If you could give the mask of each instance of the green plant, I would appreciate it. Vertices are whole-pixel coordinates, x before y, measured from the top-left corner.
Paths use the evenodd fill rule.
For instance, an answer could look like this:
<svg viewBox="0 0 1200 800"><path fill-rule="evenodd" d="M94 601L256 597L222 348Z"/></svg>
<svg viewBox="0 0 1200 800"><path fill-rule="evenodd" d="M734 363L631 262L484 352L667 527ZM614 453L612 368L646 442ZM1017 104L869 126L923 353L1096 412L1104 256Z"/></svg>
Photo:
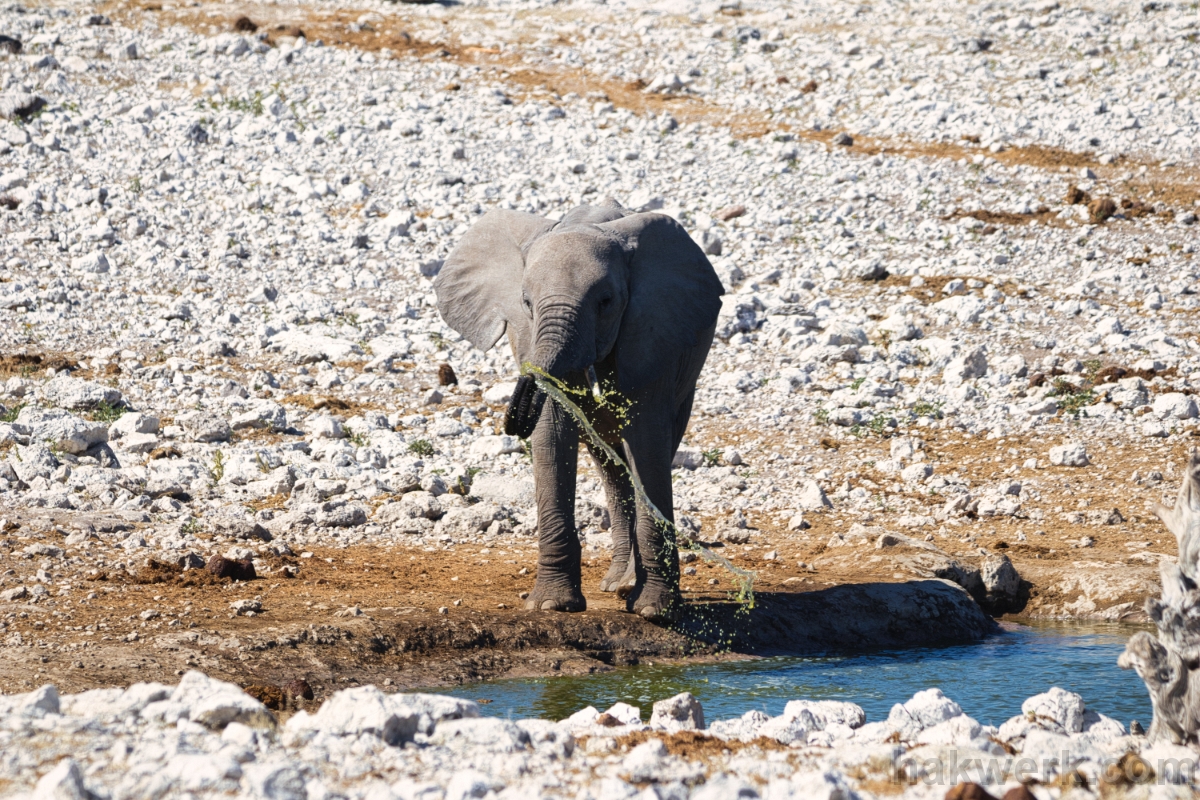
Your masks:
<svg viewBox="0 0 1200 800"><path fill-rule="evenodd" d="M370 445L370 439L364 432L355 432L350 434L348 438L351 444L352 444L356 447L366 447Z"/></svg>
<svg viewBox="0 0 1200 800"><path fill-rule="evenodd" d="M1094 404L1096 398L1094 392L1089 388L1079 389L1060 379L1055 382L1054 389L1046 395L1057 398L1060 409L1066 414L1077 418L1084 407Z"/></svg>
<svg viewBox="0 0 1200 800"><path fill-rule="evenodd" d="M867 377L861 377L854 380L849 384L849 388L853 391L858 391L865 382Z"/></svg>
<svg viewBox="0 0 1200 800"><path fill-rule="evenodd" d="M429 441L424 439L417 439L410 443L407 448L409 452L422 457L430 457L435 453L435 449Z"/></svg>
<svg viewBox="0 0 1200 800"><path fill-rule="evenodd" d="M134 176L130 183L130 191L134 194L140 194L142 191L142 186L140 176Z"/></svg>
<svg viewBox="0 0 1200 800"><path fill-rule="evenodd" d="M215 484L220 482L224 475L226 463L222 451L218 449L214 454L212 465L208 469L210 480Z"/></svg>
<svg viewBox="0 0 1200 800"><path fill-rule="evenodd" d="M212 109L219 110L223 107L232 111L250 112L255 116L261 116L263 112L263 105L264 93L259 89L249 100L233 97L217 99L212 99L208 102Z"/></svg>
<svg viewBox="0 0 1200 800"><path fill-rule="evenodd" d="M261 452L256 453L256 463L260 472L266 474L271 473L271 468L270 466L263 457Z"/></svg>
<svg viewBox="0 0 1200 800"><path fill-rule="evenodd" d="M193 535L200 530L199 520L195 517L189 517L187 521L180 527L180 533L184 535Z"/></svg>
<svg viewBox="0 0 1200 800"><path fill-rule="evenodd" d="M918 417L930 417L939 420L942 416L941 410L944 404L944 401L931 402L927 401L918 401L912 408L913 413Z"/></svg>
<svg viewBox="0 0 1200 800"><path fill-rule="evenodd" d="M891 434L892 424L892 419L882 415L878 415L874 417L869 425L870 430L878 436L885 438Z"/></svg>
<svg viewBox="0 0 1200 800"><path fill-rule="evenodd" d="M712 467L719 466L722 454L720 448L712 448L701 453L703 459L706 466Z"/></svg>
<svg viewBox="0 0 1200 800"><path fill-rule="evenodd" d="M20 403L8 409L1 414L0 415L0 422L5 423L11 423L15 421L26 404Z"/></svg>
<svg viewBox="0 0 1200 800"><path fill-rule="evenodd" d="M127 410L125 406L111 404L106 401L101 401L88 415L91 420L108 424L113 422L120 418Z"/></svg>
<svg viewBox="0 0 1200 800"><path fill-rule="evenodd" d="M818 424L824 425L828 423L829 417L829 410L823 407L819 407L814 413L814 418Z"/></svg>

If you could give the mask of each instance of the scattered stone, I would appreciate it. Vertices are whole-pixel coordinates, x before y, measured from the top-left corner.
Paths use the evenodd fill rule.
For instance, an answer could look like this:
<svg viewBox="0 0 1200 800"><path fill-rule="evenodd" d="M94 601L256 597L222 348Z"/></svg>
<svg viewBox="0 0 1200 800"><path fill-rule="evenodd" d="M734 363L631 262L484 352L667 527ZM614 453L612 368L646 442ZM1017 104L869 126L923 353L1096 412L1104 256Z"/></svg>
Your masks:
<svg viewBox="0 0 1200 800"><path fill-rule="evenodd" d="M713 218L723 222L727 222L731 220L746 214L746 207L743 205L730 205L719 210L713 214Z"/></svg>
<svg viewBox="0 0 1200 800"><path fill-rule="evenodd" d="M1049 458L1052 465L1058 466L1081 467L1086 466L1090 463L1085 446L1081 443L1070 443L1050 448Z"/></svg>
<svg viewBox="0 0 1200 800"><path fill-rule="evenodd" d="M1021 579L1008 556L1001 554L986 557L981 565L980 576L987 594L986 602L988 610L997 615L1020 609Z"/></svg>
<svg viewBox="0 0 1200 800"><path fill-rule="evenodd" d="M47 104L46 100L42 97L25 92L18 93L6 93L0 94L0 118L7 119L24 119L44 108ZM20 51L21 43L12 37L0 36L0 52L16 53Z"/></svg>
<svg viewBox="0 0 1200 800"><path fill-rule="evenodd" d="M687 691L671 698L654 703L650 723L651 727L672 733L682 730L701 730L705 728L704 714L700 703Z"/></svg>
<svg viewBox="0 0 1200 800"><path fill-rule="evenodd" d="M221 555L213 555L208 562L205 568L216 577L223 579L227 578L236 581L250 581L257 577L253 563L251 559L233 560Z"/></svg>
<svg viewBox="0 0 1200 800"><path fill-rule="evenodd" d="M1093 199L1087 206L1090 222L1097 224L1105 222L1117 212L1118 208L1114 200L1109 197Z"/></svg>

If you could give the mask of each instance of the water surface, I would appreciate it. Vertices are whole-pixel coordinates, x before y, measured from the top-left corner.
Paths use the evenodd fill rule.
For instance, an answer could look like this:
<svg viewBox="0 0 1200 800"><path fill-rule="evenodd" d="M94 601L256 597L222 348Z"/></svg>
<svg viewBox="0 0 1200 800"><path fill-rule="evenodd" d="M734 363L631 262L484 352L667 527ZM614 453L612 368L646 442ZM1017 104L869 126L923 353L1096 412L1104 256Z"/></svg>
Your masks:
<svg viewBox="0 0 1200 800"><path fill-rule="evenodd" d="M495 681L447 689L456 696L485 700L484 714L512 718L532 717L561 719L590 704L602 710L619 701L640 707L646 720L653 702L689 690L702 702L707 720L735 717L755 708L776 716L791 699L827 699L853 701L864 708L869 722L884 719L893 705L926 688L938 687L981 723L998 725L1019 712L1023 699L1056 686L1081 694L1090 708L1127 724L1135 718L1148 728L1152 713L1146 689L1134 672L1117 669L1116 661L1129 637L1140 627L1114 624L1043 624L1006 626L1006 632L978 643L818 657L782 657L703 664L667 665L646 664L594 675Z"/></svg>

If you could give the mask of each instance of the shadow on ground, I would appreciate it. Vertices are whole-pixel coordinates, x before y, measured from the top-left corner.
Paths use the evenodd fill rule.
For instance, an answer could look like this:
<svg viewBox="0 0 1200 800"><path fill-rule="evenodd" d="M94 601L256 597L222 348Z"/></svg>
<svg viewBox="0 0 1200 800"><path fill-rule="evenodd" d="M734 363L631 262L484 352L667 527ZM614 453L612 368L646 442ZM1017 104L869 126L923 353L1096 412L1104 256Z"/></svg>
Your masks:
<svg viewBox="0 0 1200 800"><path fill-rule="evenodd" d="M757 593L755 607L749 611L729 603L691 606L680 628L696 639L728 648L732 652L760 656L801 655L863 649L925 646L978 640L998 630L997 626L961 588L946 581L929 579L902 583L870 583L838 586L802 593Z"/></svg>

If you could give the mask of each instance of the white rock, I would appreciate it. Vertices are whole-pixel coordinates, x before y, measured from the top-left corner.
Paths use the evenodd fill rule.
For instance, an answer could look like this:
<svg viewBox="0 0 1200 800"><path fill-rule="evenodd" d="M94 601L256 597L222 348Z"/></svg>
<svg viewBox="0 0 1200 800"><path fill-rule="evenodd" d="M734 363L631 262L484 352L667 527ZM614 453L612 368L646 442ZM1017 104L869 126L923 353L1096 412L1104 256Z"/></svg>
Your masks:
<svg viewBox="0 0 1200 800"><path fill-rule="evenodd" d="M1081 443L1070 443L1050 448L1049 455L1051 464L1059 466L1083 467L1090 463L1085 446Z"/></svg>
<svg viewBox="0 0 1200 800"><path fill-rule="evenodd" d="M93 445L107 441L108 435L107 426L102 423L85 420L61 409L42 409L32 406L27 406L18 413L16 423L29 427L31 440L46 444L50 447L71 454L81 454Z"/></svg>
<svg viewBox="0 0 1200 800"><path fill-rule="evenodd" d="M866 719L864 710L856 704L842 701L793 700L788 702L783 713L783 717L797 717L803 712L807 712L816 724L818 730L823 730L830 725L837 724L845 725L852 729L860 727L864 724Z"/></svg>
<svg viewBox="0 0 1200 800"><path fill-rule="evenodd" d="M238 722L253 728L275 728L275 718L263 704L247 695L236 685L211 678L195 670L186 672L168 699L187 708L191 720L212 729L220 730L230 722Z"/></svg>
<svg viewBox="0 0 1200 800"><path fill-rule="evenodd" d="M471 454L475 456L490 458L510 453L522 452L522 445L519 438L507 435L485 435L472 442L470 450Z"/></svg>
<svg viewBox="0 0 1200 800"><path fill-rule="evenodd" d="M71 410L79 410L92 409L104 403L114 407L122 402L122 395L118 389L94 382L83 380L60 374L48 382L41 389L42 398L48 405Z"/></svg>
<svg viewBox="0 0 1200 800"><path fill-rule="evenodd" d="M906 482L918 482L924 480L933 474L933 466L925 462L921 462L907 466L900 471L901 478Z"/></svg>
<svg viewBox="0 0 1200 800"><path fill-rule="evenodd" d="M1193 396L1177 392L1158 395L1154 400L1152 406L1153 413L1161 419L1166 420L1174 419L1179 420L1195 419L1198 415L1197 404Z"/></svg>
<svg viewBox="0 0 1200 800"><path fill-rule="evenodd" d="M804 482L797 496L797 504L803 511L817 511L833 507L824 491L816 481L810 480Z"/></svg>
<svg viewBox="0 0 1200 800"><path fill-rule="evenodd" d="M95 252L73 259L72 262L72 268L80 272L96 274L105 273L109 272L111 264L103 252Z"/></svg>
<svg viewBox="0 0 1200 800"><path fill-rule="evenodd" d="M495 718L466 718L455 720L448 720L437 725L431 737L432 742L449 747L457 751L464 752L477 748L489 753L516 753L529 749L531 742L529 733L513 722Z"/></svg>
<svg viewBox="0 0 1200 800"><path fill-rule="evenodd" d="M978 347L972 349L962 356L951 360L943 372L942 379L943 385L949 387L962 385L965 381L980 378L986 375L988 368L985 348Z"/></svg>
<svg viewBox="0 0 1200 800"><path fill-rule="evenodd" d="M1081 696L1054 686L1047 692L1033 696L1024 701L1021 707L1022 713L1028 715L1032 714L1035 718L1045 718L1054 722L1068 733L1077 733L1083 730L1086 709Z"/></svg>
<svg viewBox="0 0 1200 800"><path fill-rule="evenodd" d="M339 691L326 700L314 715L302 711L289 719L285 726L286 733L303 741L318 733L342 737L354 737L364 734L371 734L392 745L410 741L417 731L420 719L420 712L385 694L372 685Z"/></svg>
<svg viewBox="0 0 1200 800"><path fill-rule="evenodd" d="M305 431L311 439L345 439L347 434L341 421L329 415L316 415L305 421Z"/></svg>
<svg viewBox="0 0 1200 800"><path fill-rule="evenodd" d="M640 709L619 701L604 712L624 725L641 725Z"/></svg>
<svg viewBox="0 0 1200 800"><path fill-rule="evenodd" d="M705 728L704 712L701 705L691 693L685 692L667 699L655 702L649 725L654 728L674 732L681 730L701 730Z"/></svg>
<svg viewBox="0 0 1200 800"><path fill-rule="evenodd" d="M157 434L160 426L160 421L158 417L140 412L126 412L108 428L108 440L120 439L123 437L138 434Z"/></svg>
<svg viewBox="0 0 1200 800"><path fill-rule="evenodd" d="M940 689L932 688L917 693L903 704L894 705L887 719L887 726L899 733L902 740L913 740L921 731L962 714L962 709L958 704L943 695Z"/></svg>
<svg viewBox="0 0 1200 800"><path fill-rule="evenodd" d="M493 405L507 404L511 400L512 394L516 388L516 382L512 381L507 381L496 384L485 391L482 396L484 402Z"/></svg>
<svg viewBox="0 0 1200 800"><path fill-rule="evenodd" d="M85 786L82 773L76 761L69 757L60 761L57 765L38 780L32 795L37 800L90 800L94 797Z"/></svg>
<svg viewBox="0 0 1200 800"><path fill-rule="evenodd" d="M681 468L689 470L694 470L704 465L704 458L703 454L699 448L686 445L682 445L677 449L672 462L672 468Z"/></svg>
<svg viewBox="0 0 1200 800"><path fill-rule="evenodd" d="M282 354L294 363L304 364L322 361L337 362L342 361L353 355L362 355L362 349L354 343L328 336L308 334L294 331L288 331L277 334L271 338L271 348Z"/></svg>

